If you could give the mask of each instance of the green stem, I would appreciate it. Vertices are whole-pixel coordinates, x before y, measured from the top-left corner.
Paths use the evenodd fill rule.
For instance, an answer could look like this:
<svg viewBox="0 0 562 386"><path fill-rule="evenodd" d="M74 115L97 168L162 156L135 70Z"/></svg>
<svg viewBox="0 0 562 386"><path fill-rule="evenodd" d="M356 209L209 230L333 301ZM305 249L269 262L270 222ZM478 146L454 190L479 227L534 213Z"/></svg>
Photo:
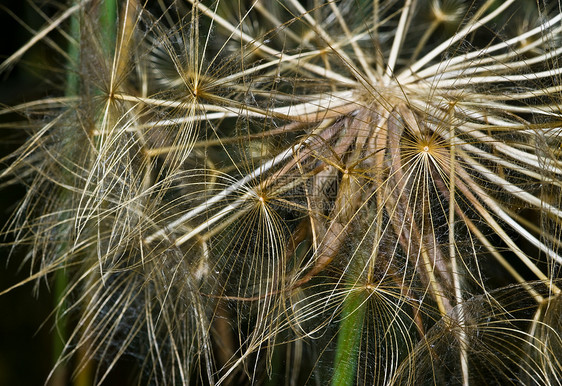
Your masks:
<svg viewBox="0 0 562 386"><path fill-rule="evenodd" d="M59 316L55 322L57 332L53 337L52 347L55 363L63 353L68 334L68 320L65 314L66 306L64 299L69 282L67 273L62 266L55 274L54 297L55 306L59 306ZM67 49L69 60L66 78L65 96L77 96L80 92L80 77L79 70L81 38L80 23L80 13L75 13L70 20L70 35L73 39ZM102 36L102 44L107 53L112 53L114 49L116 36L117 5L115 0L101 0L100 6L99 23ZM67 384L67 365L61 364L54 372L51 385ZM75 385L91 385L91 376L89 367L87 364L84 369L78 374L75 380ZM69 244L64 243L60 245L59 251L64 252ZM61 199L70 198L71 192L65 191Z"/></svg>
<svg viewBox="0 0 562 386"><path fill-rule="evenodd" d="M62 266L55 273L54 282L55 280L53 297L55 307L59 307L60 311L55 322L55 330L57 332L53 335L52 348L53 359L55 363L62 356L67 338L68 321L65 313L66 309L66 305L64 299L68 283L67 273ZM76 71L80 57L80 49L79 45L80 37L80 13L75 13L70 20L70 36L76 40L69 42L67 50L69 58L66 81L65 96L76 96L79 91L79 77ZM67 370L66 365L61 364L55 371L51 385L66 384ZM66 249L66 243L62 243L59 248L59 252L63 253ZM69 192L65 191L60 194L69 197Z"/></svg>
<svg viewBox="0 0 562 386"><path fill-rule="evenodd" d="M67 71L67 80L65 94L67 96L74 96L78 95L79 89L79 76L76 71L79 67L78 65L80 58L80 11L71 17L70 24L70 36L76 40L70 43L67 50L70 60Z"/></svg>
<svg viewBox="0 0 562 386"><path fill-rule="evenodd" d="M367 306L366 304L367 294L364 290L351 292L345 301L343 305L341 325L338 334L336 356L334 364L335 368L331 384L335 386L352 385L356 385L356 377L358 354L360 344L363 330L362 328Z"/></svg>
<svg viewBox="0 0 562 386"><path fill-rule="evenodd" d="M117 31L117 5L116 0L102 0L100 6L99 25L101 30L102 38L102 46L107 53L113 55L115 48L116 37Z"/></svg>
<svg viewBox="0 0 562 386"><path fill-rule="evenodd" d="M59 313L56 318L55 324L56 328L52 338L52 346L53 360L55 365L63 353L67 336L67 318L65 315L66 305L64 301L64 298L68 282L65 270L61 267L55 274L55 278L53 299L56 307L59 307ZM67 368L66 364L60 364L54 371L50 385L54 386L66 384L67 372Z"/></svg>
<svg viewBox="0 0 562 386"><path fill-rule="evenodd" d="M118 24L118 7L117 0L100 0L97 4L98 10L98 25L100 32L100 44L103 51L109 58L115 55ZM91 342L87 341L77 352L78 359L78 363L82 366L76 376L74 382L74 386L89 386L93 384L94 376L94 363L89 354L90 346ZM94 89L94 94L101 95L103 92L100 88ZM87 335L85 330L82 335ZM86 288L85 293L90 292Z"/></svg>

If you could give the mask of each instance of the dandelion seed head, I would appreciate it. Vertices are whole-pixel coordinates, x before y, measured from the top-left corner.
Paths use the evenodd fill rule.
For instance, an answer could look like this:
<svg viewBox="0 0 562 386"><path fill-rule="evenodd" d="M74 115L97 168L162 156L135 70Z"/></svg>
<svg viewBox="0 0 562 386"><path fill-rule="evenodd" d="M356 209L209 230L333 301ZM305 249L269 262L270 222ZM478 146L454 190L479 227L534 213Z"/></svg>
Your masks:
<svg viewBox="0 0 562 386"><path fill-rule="evenodd" d="M542 322L561 335L558 326L545 317L544 304L559 296L560 231L562 227L560 142L558 138L561 49L560 10L543 6L541 21L505 37L505 32L519 12L518 1L338 1L295 0L155 2L144 6L133 0L121 11L117 36L107 50L95 34L80 34L80 57L96 58L79 64L80 95L16 107L21 111L50 111L15 156L5 175L24 180L30 187L11 229L21 245L32 245L30 256L42 276L55 271L68 271L70 283L64 298L75 299L79 323L67 347L69 356L76 346L108 358L100 366L114 366L124 354L142 356L142 383L263 384L265 380L296 385L313 379L319 384L412 384L481 381L480 362L503 381L561 379L550 355L536 349L551 342L539 333ZM86 2L79 16L84 29L98 25L96 2ZM485 356L501 345L515 371ZM500 333L486 325L487 318L510 327ZM100 103L97 97L111 84L111 103ZM296 358L287 372L275 362L279 358ZM505 345L514 336L527 351ZM526 219L521 207L533 213L540 221ZM521 320L511 319L510 312L521 312ZM115 57L102 54L116 49Z"/></svg>

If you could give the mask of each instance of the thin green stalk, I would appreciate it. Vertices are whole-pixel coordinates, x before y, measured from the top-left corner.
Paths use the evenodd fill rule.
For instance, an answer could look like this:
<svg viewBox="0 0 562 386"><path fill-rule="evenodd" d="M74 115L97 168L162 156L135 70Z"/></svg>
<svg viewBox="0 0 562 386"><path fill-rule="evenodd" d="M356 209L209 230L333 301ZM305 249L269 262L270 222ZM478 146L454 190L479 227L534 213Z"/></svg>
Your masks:
<svg viewBox="0 0 562 386"><path fill-rule="evenodd" d="M55 326L55 332L52 338L52 342L53 364L56 365L64 350L67 334L67 318L65 314L66 305L64 301L65 290L66 290L68 283L68 279L64 269L61 269L55 272L55 281L53 297L55 307L59 306L60 314L61 315L56 317ZM66 384L67 370L67 366L61 363L54 372L52 376L51 386L63 385Z"/></svg>
<svg viewBox="0 0 562 386"><path fill-rule="evenodd" d="M68 284L67 271L62 268L55 272L55 281L53 297L55 307L59 307L60 312L55 321L55 334L53 334L52 349L53 359L55 365L63 353L66 340L68 336L68 320L65 312L67 307L64 297ZM66 97L73 97L79 94L79 77L75 70L80 58L80 50L78 42L80 41L80 17L79 13L75 13L71 16L70 23L70 36L76 40L70 41L67 49L69 60L67 72L65 94ZM67 365L61 363L56 369L53 375L51 385L62 385L66 384L67 372ZM59 249L61 252L67 249L66 243L62 243ZM66 191L61 194L68 197L70 192Z"/></svg>
<svg viewBox="0 0 562 386"><path fill-rule="evenodd" d="M99 11L99 24L102 36L102 41L103 49L108 53L113 54L115 47L116 38L117 16L117 5L116 0L101 0Z"/></svg>
<svg viewBox="0 0 562 386"><path fill-rule="evenodd" d="M100 42L103 50L109 56L113 56L115 51L118 22L117 24L118 14L117 0L99 0L98 6L99 16L98 20L101 36ZM90 344L82 345L77 354L80 366L79 370L74 381L74 386L88 386L92 385L94 380L93 376L94 364L89 357ZM98 89L95 93L101 92Z"/></svg>
<svg viewBox="0 0 562 386"><path fill-rule="evenodd" d="M69 282L66 270L61 268L55 274L54 301L60 311L56 321L56 333L53 338L53 354L55 362L63 355L66 340L68 336L68 319L65 312L66 308L64 298ZM66 80L65 97L71 97L78 96L80 92L80 76L78 72L81 52L80 47L81 36L80 25L80 13L75 13L70 20L70 35L73 39L67 49L69 60ZM116 32L117 5L115 0L102 0L100 6L100 14L99 19L105 52L113 52L115 44ZM78 372L73 383L78 386L86 386L92 384L91 366L86 363ZM66 383L68 369L66 365L61 363L53 374L52 385L62 385ZM64 191L62 199L70 198L70 192ZM61 252L66 250L68 246L64 242L60 247ZM77 353L80 358L83 353Z"/></svg>
<svg viewBox="0 0 562 386"><path fill-rule="evenodd" d="M67 71L67 81L66 85L65 96L74 96L78 95L79 89L79 75L76 71L78 63L80 59L80 48L79 44L80 40L80 13L76 13L71 17L70 24L70 36L76 40L69 43L67 50L70 60Z"/></svg>
<svg viewBox="0 0 562 386"><path fill-rule="evenodd" d="M334 365L335 369L331 384L334 386L353 385L356 383L356 376L359 347L363 330L362 328L367 306L366 304L367 294L364 290L351 292L344 302L341 317L341 326L338 335L336 355Z"/></svg>

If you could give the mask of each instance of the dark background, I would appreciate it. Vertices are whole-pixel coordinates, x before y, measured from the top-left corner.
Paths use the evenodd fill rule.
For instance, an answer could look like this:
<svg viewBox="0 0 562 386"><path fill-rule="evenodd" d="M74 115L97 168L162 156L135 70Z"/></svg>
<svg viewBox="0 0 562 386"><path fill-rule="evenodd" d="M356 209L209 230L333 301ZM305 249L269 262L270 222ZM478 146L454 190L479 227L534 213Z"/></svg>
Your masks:
<svg viewBox="0 0 562 386"><path fill-rule="evenodd" d="M34 296L34 283L29 283L0 297L0 386L12 386L43 385L53 364L52 341L52 333L53 319L48 317L54 301L45 284L41 284L39 294ZM43 97L48 95L46 82L48 50L40 45L26 54L22 62L7 72L0 74L0 103L2 107L9 106ZM10 11L38 30L44 22L25 0L0 0L0 63L30 39L32 35L11 16ZM23 251L19 250L12 251L8 246L0 246L0 292L26 278L30 271L29 265L22 265ZM26 136L25 131L5 128L3 124L23 119L16 114L0 115L0 160L13 151L22 143ZM5 180L0 181L0 227L5 225L18 200L22 198L25 191L22 186L4 186ZM0 239L1 243L10 243L10 237ZM6 167L7 162L3 161L0 165L0 171ZM55 9L43 8L51 15Z"/></svg>

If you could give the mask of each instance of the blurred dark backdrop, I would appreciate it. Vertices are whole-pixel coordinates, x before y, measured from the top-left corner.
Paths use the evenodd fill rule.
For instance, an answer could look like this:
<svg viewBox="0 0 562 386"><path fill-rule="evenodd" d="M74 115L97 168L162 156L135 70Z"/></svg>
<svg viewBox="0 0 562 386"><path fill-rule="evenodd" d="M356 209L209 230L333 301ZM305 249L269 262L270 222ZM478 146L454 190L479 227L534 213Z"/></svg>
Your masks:
<svg viewBox="0 0 562 386"><path fill-rule="evenodd" d="M45 285L41 285L39 295L34 295L34 284L31 283L13 290L7 295L0 296L0 386L43 385L53 363L52 344L52 318L48 319L53 300ZM41 70L48 51L39 45L26 55L22 64L14 67L8 72L0 74L0 104L11 106L25 101L29 101L48 94L46 84L42 79L45 70ZM0 0L0 61L1 63L33 36L21 26L10 13L14 14L37 30L44 22L25 0ZM11 251L10 247L2 246L0 250L0 292L26 278L29 273L29 265L22 265L23 251L19 250ZM27 135L24 131L6 128L4 124L23 118L15 114L0 115L0 158L3 158L18 147ZM6 223L18 200L22 198L25 191L22 186L1 186L0 193L0 227ZM6 167L6 163L2 162L0 170ZM48 13L52 13L53 9L45 9ZM0 184L4 184L6 180L0 180ZM5 237L2 242L10 242Z"/></svg>

